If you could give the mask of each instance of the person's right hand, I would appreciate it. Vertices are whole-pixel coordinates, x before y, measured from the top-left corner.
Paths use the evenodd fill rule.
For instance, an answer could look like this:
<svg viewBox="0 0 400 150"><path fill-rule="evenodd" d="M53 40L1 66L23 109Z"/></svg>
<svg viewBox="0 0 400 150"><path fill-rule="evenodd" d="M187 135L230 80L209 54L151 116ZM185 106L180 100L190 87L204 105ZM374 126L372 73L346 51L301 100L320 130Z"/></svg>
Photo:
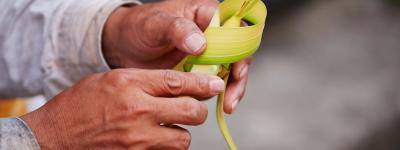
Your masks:
<svg viewBox="0 0 400 150"><path fill-rule="evenodd" d="M203 103L193 98L181 96L208 97L216 95L224 90L224 83L219 77L164 70L117 69L112 71L93 75L84 79L74 86L64 91L38 110L21 117L32 129L42 149L188 149L191 139L190 132L174 124L193 125L203 124L207 116L207 108Z"/></svg>

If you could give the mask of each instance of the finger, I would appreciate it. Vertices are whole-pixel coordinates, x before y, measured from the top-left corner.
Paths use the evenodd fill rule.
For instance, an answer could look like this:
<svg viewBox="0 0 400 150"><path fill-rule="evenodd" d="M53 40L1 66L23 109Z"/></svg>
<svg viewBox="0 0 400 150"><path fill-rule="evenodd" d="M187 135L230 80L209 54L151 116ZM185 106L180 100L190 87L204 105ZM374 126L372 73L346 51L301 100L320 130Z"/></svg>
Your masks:
<svg viewBox="0 0 400 150"><path fill-rule="evenodd" d="M248 78L248 76L247 74L239 80L238 81L232 80L228 85L225 96L224 105L224 112L230 114L232 114L235 110L238 104L244 95L245 94L246 86Z"/></svg>
<svg viewBox="0 0 400 150"><path fill-rule="evenodd" d="M219 2L216 0L200 0L201 2L201 4L196 6L195 12L195 16L196 16L195 20L199 27L203 30L204 30L208 27L211 20L215 13L218 8Z"/></svg>
<svg viewBox="0 0 400 150"><path fill-rule="evenodd" d="M169 70L155 70L151 71L146 71L144 75L148 79L143 81L145 82L139 86L150 95L155 96L188 96L207 97L214 96L220 93L224 90L224 81L218 77L214 76L207 75L201 74L187 73Z"/></svg>
<svg viewBox="0 0 400 150"><path fill-rule="evenodd" d="M251 58L247 58L243 60L233 64L232 67L232 74L233 80L239 80L244 77L244 76L248 74L248 72L249 66L251 62Z"/></svg>
<svg viewBox="0 0 400 150"><path fill-rule="evenodd" d="M175 17L171 22L169 29L168 39L170 39L175 46L180 50L192 55L198 55L202 53L206 46L206 40L203 33L202 32L198 26L192 21L188 19L181 17Z"/></svg>
<svg viewBox="0 0 400 150"><path fill-rule="evenodd" d="M157 109L155 112L155 122L158 124L173 124L194 125L198 125L202 124L206 120L208 113L208 112L207 108L205 104L193 98L189 97L182 97L178 98L156 98L154 101L154 106L155 104Z"/></svg>
<svg viewBox="0 0 400 150"><path fill-rule="evenodd" d="M189 131L183 128L174 125L169 127L161 126L155 130L154 131L154 135L158 136L159 137L156 141L152 141L153 144L148 147L147 149L161 150L172 149L181 150L185 150L189 148L191 141L191 135Z"/></svg>

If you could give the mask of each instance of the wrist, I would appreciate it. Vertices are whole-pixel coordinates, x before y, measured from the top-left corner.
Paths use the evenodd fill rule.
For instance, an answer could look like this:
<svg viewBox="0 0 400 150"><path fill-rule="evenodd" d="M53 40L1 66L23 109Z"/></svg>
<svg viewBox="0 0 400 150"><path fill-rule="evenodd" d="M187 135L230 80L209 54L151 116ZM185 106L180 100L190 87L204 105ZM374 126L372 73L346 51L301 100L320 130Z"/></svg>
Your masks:
<svg viewBox="0 0 400 150"><path fill-rule="evenodd" d="M45 115L48 114L42 111L46 111L42 108L35 111L20 117L29 127L34 135L37 141L41 148L42 149L57 149L57 147L60 147L59 139L61 138L60 129L56 130L55 131L54 125L55 125L53 121L50 119L53 117ZM51 135L56 135L54 136Z"/></svg>
<svg viewBox="0 0 400 150"><path fill-rule="evenodd" d="M124 18L126 18L129 12L129 6L123 6L118 8L109 16L109 17L106 22L103 30L102 41L102 49L103 55L108 65L112 68L119 68L121 67L123 63L121 61L124 56L123 52L122 54L123 49L122 49L119 41L121 41L120 39L122 35L123 30L123 26Z"/></svg>

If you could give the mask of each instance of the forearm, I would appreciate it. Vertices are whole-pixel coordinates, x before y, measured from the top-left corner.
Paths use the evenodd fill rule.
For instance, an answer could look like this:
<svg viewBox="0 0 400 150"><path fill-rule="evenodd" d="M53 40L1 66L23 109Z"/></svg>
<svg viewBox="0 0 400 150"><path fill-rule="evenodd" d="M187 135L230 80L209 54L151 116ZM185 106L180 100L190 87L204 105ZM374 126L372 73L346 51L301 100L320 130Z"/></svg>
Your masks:
<svg viewBox="0 0 400 150"><path fill-rule="evenodd" d="M98 72L107 71L108 67L103 58L101 51L101 36L103 27L109 15L118 7L124 4L133 3L139 3L135 0L95 0L91 1L69 0L55 0L51 1L47 0L18 0L14 1L0 0L0 90L0 97L31 96L29 95L43 94L49 98L75 83L85 76Z"/></svg>
<svg viewBox="0 0 400 150"><path fill-rule="evenodd" d="M3 150L9 149L30 150L40 150L40 148L33 134L28 126L21 120L17 118L6 118L4 119L0 119L0 149L5 149Z"/></svg>
<svg viewBox="0 0 400 150"><path fill-rule="evenodd" d="M4 0L0 0L0 97L3 98L21 96L27 96L39 94L45 94L48 98L53 96L65 88L72 85L83 77L93 73L109 70L101 52L101 36L104 25L109 15L118 7L125 4L140 4L135 0L102 0L86 1L72 0L68 1L62 0L18 0L12 1ZM15 118L10 118L6 119L0 119L0 149L40 149L34 136L27 125L22 120Z"/></svg>

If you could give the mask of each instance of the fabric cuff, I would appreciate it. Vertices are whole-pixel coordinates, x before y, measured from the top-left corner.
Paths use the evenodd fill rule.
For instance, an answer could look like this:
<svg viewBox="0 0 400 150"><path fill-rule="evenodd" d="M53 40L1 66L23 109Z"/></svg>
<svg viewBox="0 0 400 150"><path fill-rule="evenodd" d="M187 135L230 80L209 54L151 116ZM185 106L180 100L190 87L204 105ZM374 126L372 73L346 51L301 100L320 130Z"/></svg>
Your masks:
<svg viewBox="0 0 400 150"><path fill-rule="evenodd" d="M29 127L22 119L16 118L2 118L4 119L0 119L0 149L13 149L36 150L40 150L40 147L33 133Z"/></svg>
<svg viewBox="0 0 400 150"><path fill-rule="evenodd" d="M62 6L55 16L53 21L54 27L50 33L51 47L47 47L45 53L47 54L42 61L42 65L45 75L45 79L43 87L46 98L51 98L66 88L77 82L86 76L96 73L110 70L110 69L103 56L101 46L101 41L103 29L106 21L113 11L122 5L133 4L142 4L136 0L91 0L87 1L77 0L72 0L70 1L65 1L65 5Z"/></svg>

